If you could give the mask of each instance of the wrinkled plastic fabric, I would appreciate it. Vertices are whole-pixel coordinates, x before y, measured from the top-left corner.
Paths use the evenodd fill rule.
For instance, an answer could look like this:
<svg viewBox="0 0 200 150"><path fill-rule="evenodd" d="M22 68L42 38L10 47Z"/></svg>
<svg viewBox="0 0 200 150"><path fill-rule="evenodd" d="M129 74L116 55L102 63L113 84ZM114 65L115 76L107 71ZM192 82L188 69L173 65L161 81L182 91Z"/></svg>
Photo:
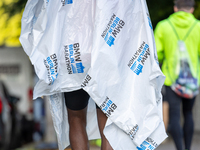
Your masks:
<svg viewBox="0 0 200 150"><path fill-rule="evenodd" d="M161 71L157 62L157 57L153 35L152 25L151 24L145 1L132 1L128 0L122 1L114 1L102 0L97 2L96 7L95 26L94 37L91 61L91 67L81 86L89 93L92 98L109 118L111 122L106 125L105 129L111 125L111 129L116 126L124 131L138 148L148 138L154 137L153 141L155 142L154 149L161 142L160 139L164 140L166 137L163 126L161 112L158 108L158 104L162 103L161 90L165 78ZM109 140L113 147L117 144L114 139L108 135L115 134L111 130L104 134L107 135ZM164 132L157 132L161 127ZM119 144L122 144L119 140ZM116 146L115 149L119 149Z"/></svg>
<svg viewBox="0 0 200 150"><path fill-rule="evenodd" d="M96 1L90 0L74 1L72 3L65 1L61 1L33 0L29 0L24 11L22 21L22 32L20 37L20 41L25 51L30 58L31 61L39 78L39 81L35 87L33 95L34 99L41 96L54 94L60 92L72 91L80 89L80 85L88 70L91 62L90 57L91 57L93 22L94 19L93 14L93 6Z"/></svg>
<svg viewBox="0 0 200 150"><path fill-rule="evenodd" d="M35 99L41 96L48 96L53 121L56 132L60 150L65 149L69 144L69 130L67 112L64 101L64 97L62 96L61 92L73 91L81 88L81 84L90 66L91 60L90 58L92 45L93 18L93 6L96 1L90 0L82 0L72 2L67 1L29 0L26 5L22 20L22 32L20 37L20 41L24 49L34 66L36 74L39 78L39 81L34 88L33 98ZM87 133L90 140L100 138L97 122L96 111L94 101L90 100L87 113Z"/></svg>
<svg viewBox="0 0 200 150"><path fill-rule="evenodd" d="M89 93L91 97L88 108L87 119L87 131L89 139L99 138L95 106L95 102L108 117L104 132L112 147L116 150L142 150L154 149L167 137L162 120L162 103L161 88L164 82L165 77L160 70L158 63L151 22L145 0L139 0L135 1L129 0L72 0L58 1L46 0L42 1L36 0L28 0L22 19L22 32L20 38L23 47L30 59L40 80L34 88L34 98L45 95L48 95L51 108L52 117L57 135L60 150L63 149L69 145L69 131L66 108L64 104L64 98L62 92L73 91L82 88Z"/></svg>
<svg viewBox="0 0 200 150"><path fill-rule="evenodd" d="M66 108L64 100L64 95L61 93L57 93L53 95L47 97L49 101L50 105L50 108L54 126L55 130L57 134L57 138L59 147L60 150L64 150L66 147L70 145L69 140L69 130L68 117ZM90 140L95 139L99 139L100 137L99 128L98 130L97 116L95 106L96 108L94 101L91 99L90 99L88 104L87 115L87 128L86 128L89 139Z"/></svg>

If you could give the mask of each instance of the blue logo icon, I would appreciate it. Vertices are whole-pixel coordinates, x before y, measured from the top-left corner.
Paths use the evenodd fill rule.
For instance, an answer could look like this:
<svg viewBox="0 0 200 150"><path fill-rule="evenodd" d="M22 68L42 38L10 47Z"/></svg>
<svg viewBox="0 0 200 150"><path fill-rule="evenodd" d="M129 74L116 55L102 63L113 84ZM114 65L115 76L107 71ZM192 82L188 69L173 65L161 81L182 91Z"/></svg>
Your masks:
<svg viewBox="0 0 200 150"><path fill-rule="evenodd" d="M68 4L72 4L73 2L73 0L66 0L67 5Z"/></svg>
<svg viewBox="0 0 200 150"><path fill-rule="evenodd" d="M151 145L151 144L146 141L145 141L140 145L141 146L136 148L139 150L154 150L155 148L155 147Z"/></svg>
<svg viewBox="0 0 200 150"><path fill-rule="evenodd" d="M150 50L148 50L149 46L150 45L146 44L145 45L142 51L139 55L137 59L136 59L131 66L130 64L131 67L130 68L136 75L140 75L138 74L142 73L142 70L144 66L144 63L147 58L147 54L151 55L150 54L148 51Z"/></svg>
<svg viewBox="0 0 200 150"><path fill-rule="evenodd" d="M153 29L153 28L150 17L148 15L148 20L150 28Z"/></svg>
<svg viewBox="0 0 200 150"><path fill-rule="evenodd" d="M110 35L111 36L107 35L109 34L107 33L104 39L109 46L112 47L110 46L114 45L115 38Z"/></svg>
<svg viewBox="0 0 200 150"><path fill-rule="evenodd" d="M72 4L73 2L73 0L61 0L62 6L65 6L67 4Z"/></svg>
<svg viewBox="0 0 200 150"><path fill-rule="evenodd" d="M114 42L117 36L118 35L125 24L125 22L118 17L117 18L115 14L113 14L109 22L109 23L103 33L102 36L103 37L105 42L111 47L113 44L114 46Z"/></svg>

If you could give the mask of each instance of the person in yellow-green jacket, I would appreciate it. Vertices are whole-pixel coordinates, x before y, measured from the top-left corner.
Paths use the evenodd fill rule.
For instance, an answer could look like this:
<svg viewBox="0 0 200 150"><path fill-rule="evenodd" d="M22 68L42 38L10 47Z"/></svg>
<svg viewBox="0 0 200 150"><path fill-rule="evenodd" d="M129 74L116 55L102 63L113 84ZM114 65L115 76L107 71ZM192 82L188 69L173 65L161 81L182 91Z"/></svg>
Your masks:
<svg viewBox="0 0 200 150"><path fill-rule="evenodd" d="M184 138L185 149L190 150L193 134L194 126L192 113L192 109L195 101L196 95L194 97L186 98L181 96L174 91L172 87L177 80L178 77L176 64L179 60L180 54L177 49L178 41L180 40L184 41L188 57L190 61L190 66L192 66L192 71L194 75L196 72L197 83L197 87L199 82L199 76L198 69L199 71L200 45L200 23L193 15L195 0L174 0L174 13L166 19L159 22L156 27L154 32L157 51L159 63L162 64L162 70L166 78L164 85L163 100L163 104L169 104L169 124L168 131L172 136L177 150L183 150L183 140ZM181 109L182 105L182 109L184 118L183 129L180 123ZM164 123L165 121L165 114L164 116ZM165 110L165 107L162 109Z"/></svg>

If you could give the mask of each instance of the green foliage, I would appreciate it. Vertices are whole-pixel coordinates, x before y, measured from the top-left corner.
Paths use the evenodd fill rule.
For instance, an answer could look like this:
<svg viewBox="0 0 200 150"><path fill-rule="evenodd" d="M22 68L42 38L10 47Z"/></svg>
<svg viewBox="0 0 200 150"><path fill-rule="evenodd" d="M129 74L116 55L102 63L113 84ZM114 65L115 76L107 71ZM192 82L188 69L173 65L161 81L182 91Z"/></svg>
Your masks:
<svg viewBox="0 0 200 150"><path fill-rule="evenodd" d="M173 0L146 0L149 10L151 18L154 27L157 23L157 22L166 18L171 14L173 13ZM11 3L13 4L7 5L4 4L3 6L7 12L11 15L13 15L20 12L24 8L27 1L28 0L14 0L16 1ZM200 0L195 0L196 2L196 8L194 14L196 18L200 19Z"/></svg>
<svg viewBox="0 0 200 150"><path fill-rule="evenodd" d="M12 2L8 4L4 1L3 2L2 8L6 11L3 11L8 14L9 14L10 17L16 14L21 12L22 10L23 8L24 10L25 5L27 1L28 0L12 0Z"/></svg>
<svg viewBox="0 0 200 150"><path fill-rule="evenodd" d="M196 0L196 4L194 14L195 17L200 20L200 0Z"/></svg>
<svg viewBox="0 0 200 150"><path fill-rule="evenodd" d="M27 0L0 0L0 23L1 21L0 28L1 32L0 37L0 46L3 45L13 46L18 45L20 44L18 39L20 34L20 23L22 12L22 11L25 7ZM146 0L149 9L150 15L152 22L154 28L158 22L170 16L173 12L173 1L175 0ZM195 8L194 15L197 19L200 19L200 0L195 0L196 4Z"/></svg>
<svg viewBox="0 0 200 150"><path fill-rule="evenodd" d="M20 1L16 0L0 0L0 32L1 30L0 39L0 46L16 47L20 46L19 38L21 30L21 23L22 11L25 3L21 3Z"/></svg>
<svg viewBox="0 0 200 150"><path fill-rule="evenodd" d="M173 13L173 1L175 0L146 0L149 10L153 26L155 27L156 24L161 20L165 19L170 16L169 15ZM11 15L15 15L13 14L18 13L24 8L27 1L28 0L16 0L16 2L14 2L10 5L4 5L5 9ZM200 0L194 0L196 1L196 5L194 14L196 18L200 19Z"/></svg>
<svg viewBox="0 0 200 150"><path fill-rule="evenodd" d="M165 19L174 12L173 9L174 3L173 5L173 0L159 0L161 1L155 0L146 0L147 2L147 6L148 4L149 11L153 26L155 27L158 22L164 19ZM194 12L194 16L198 19L200 19L200 0L195 0L196 2L195 10Z"/></svg>
<svg viewBox="0 0 200 150"><path fill-rule="evenodd" d="M155 27L157 23L161 20L166 19L168 16L169 18L169 15L173 13L173 0L147 0L147 4L148 6L151 19L153 26Z"/></svg>

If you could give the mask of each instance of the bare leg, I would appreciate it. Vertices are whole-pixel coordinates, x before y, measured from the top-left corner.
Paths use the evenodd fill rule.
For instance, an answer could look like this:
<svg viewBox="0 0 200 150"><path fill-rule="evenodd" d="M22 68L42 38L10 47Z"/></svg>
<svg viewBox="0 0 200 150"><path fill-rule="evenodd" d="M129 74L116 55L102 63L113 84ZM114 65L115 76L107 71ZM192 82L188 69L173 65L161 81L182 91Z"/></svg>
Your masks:
<svg viewBox="0 0 200 150"><path fill-rule="evenodd" d="M103 133L103 130L105 126L107 120L107 116L100 110L102 109L97 109L97 115L99 128L102 142L101 146L101 150L113 150L113 149L108 141L105 137Z"/></svg>
<svg viewBox="0 0 200 150"><path fill-rule="evenodd" d="M68 109L67 108L68 113L69 131L70 145L72 149L73 150L89 150L89 143L86 131L86 119L87 107L81 110L76 111Z"/></svg>
<svg viewBox="0 0 200 150"><path fill-rule="evenodd" d="M167 101L163 101L163 119L166 131L167 131L168 124L169 120L169 105Z"/></svg>

